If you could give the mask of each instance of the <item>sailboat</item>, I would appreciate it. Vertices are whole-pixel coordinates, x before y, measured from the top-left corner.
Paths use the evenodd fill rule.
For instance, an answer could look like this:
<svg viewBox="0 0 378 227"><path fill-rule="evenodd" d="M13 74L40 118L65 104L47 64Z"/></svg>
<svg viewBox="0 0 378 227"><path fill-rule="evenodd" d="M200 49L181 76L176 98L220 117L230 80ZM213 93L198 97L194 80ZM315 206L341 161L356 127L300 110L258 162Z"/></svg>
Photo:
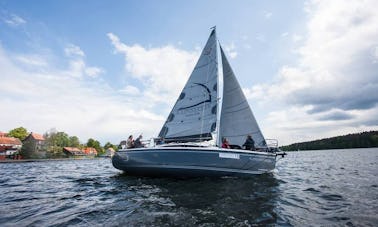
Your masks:
<svg viewBox="0 0 378 227"><path fill-rule="evenodd" d="M275 168L277 157L286 155L278 147L276 140L269 140L265 139L258 125L249 105L221 46L217 41L216 29L213 28L205 46L188 80L160 131L159 135L149 147L126 149L121 149L113 155L112 162L114 167L121 170L130 175L169 177L211 177L234 176L247 176L269 172ZM223 97L219 98L218 47L219 47L223 74ZM247 150L242 148L248 134L252 137L255 143L255 150ZM230 144L230 148L221 148L222 138L227 138Z"/></svg>

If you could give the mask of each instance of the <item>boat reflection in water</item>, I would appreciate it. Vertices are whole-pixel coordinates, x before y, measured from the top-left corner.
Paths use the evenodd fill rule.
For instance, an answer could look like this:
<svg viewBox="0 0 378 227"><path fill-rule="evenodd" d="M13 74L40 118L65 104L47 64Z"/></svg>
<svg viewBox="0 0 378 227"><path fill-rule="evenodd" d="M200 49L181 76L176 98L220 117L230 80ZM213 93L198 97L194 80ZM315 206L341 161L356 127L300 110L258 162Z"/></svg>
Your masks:
<svg viewBox="0 0 378 227"><path fill-rule="evenodd" d="M109 223L113 225L155 225L194 226L218 223L228 226L246 226L256 224L265 225L281 223L275 209L277 206L276 202L279 195L279 181L274 178L273 174L268 173L266 174L254 175L242 180L230 177L224 178L193 178L184 180L180 179L175 180L167 178L134 178L121 173L116 180L124 183L129 191L133 191L133 203L138 204L128 216L122 219L118 218L116 223Z"/></svg>

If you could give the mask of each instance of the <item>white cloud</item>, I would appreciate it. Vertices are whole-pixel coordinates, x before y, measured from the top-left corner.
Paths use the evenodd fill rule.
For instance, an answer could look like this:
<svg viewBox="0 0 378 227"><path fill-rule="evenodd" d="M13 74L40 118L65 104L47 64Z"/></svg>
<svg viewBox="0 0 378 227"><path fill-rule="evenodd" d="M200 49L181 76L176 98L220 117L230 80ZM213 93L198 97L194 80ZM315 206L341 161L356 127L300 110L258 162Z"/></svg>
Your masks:
<svg viewBox="0 0 378 227"><path fill-rule="evenodd" d="M65 73L68 75L72 77L82 78L84 75L91 77L96 77L105 72L105 70L99 67L87 66L86 62L85 61L85 54L81 49L80 47L73 44L68 44L64 49L64 51L66 55L70 60L69 61L69 70Z"/></svg>
<svg viewBox="0 0 378 227"><path fill-rule="evenodd" d="M4 19L4 22L9 25L13 27L17 27L18 26L26 23L26 20L25 20L19 16L14 14L11 14L8 18Z"/></svg>
<svg viewBox="0 0 378 227"><path fill-rule="evenodd" d="M375 11L378 7L378 1L339 1L311 1L305 6L308 13L307 32L306 36L293 35L293 41L297 41L299 60L297 65L284 66L280 69L276 78L271 84L261 84L247 90L249 97L264 100L271 106L273 101L279 101L284 110L272 112L268 120L271 131L283 137L286 142L294 142L298 139L290 138L294 135L306 135L305 138L317 138L348 133L360 130L378 129L378 123L375 116L370 114L378 112L378 65L375 61L378 33L378 15Z"/></svg>
<svg viewBox="0 0 378 227"><path fill-rule="evenodd" d="M132 77L142 83L144 87L141 92L142 92L146 103L150 105L156 105L160 103L167 103L172 104L183 87L193 68L199 54L198 52L190 52L175 48L174 46L166 46L154 48L145 48L137 44L133 45L128 45L121 42L117 36L112 33L107 34L113 45L116 53L120 53L124 55L125 61L125 70L130 73Z"/></svg>
<svg viewBox="0 0 378 227"><path fill-rule="evenodd" d="M65 47L64 51L66 55L67 56L72 57L70 56L75 56L84 57L85 55L83 51L82 52L81 48L73 44L69 44Z"/></svg>
<svg viewBox="0 0 378 227"><path fill-rule="evenodd" d="M16 61L23 65L30 66L40 67L44 67L47 66L47 63L45 59L40 56L36 55L17 55L13 57Z"/></svg>
<svg viewBox="0 0 378 227"><path fill-rule="evenodd" d="M270 19L272 17L273 13L272 12L264 11L263 14L265 19Z"/></svg>
<svg viewBox="0 0 378 227"><path fill-rule="evenodd" d="M281 37L286 37L290 34L287 32L283 32L285 33L281 33Z"/></svg>
<svg viewBox="0 0 378 227"><path fill-rule="evenodd" d="M126 87L120 90L120 92L127 95L136 96L140 95L141 92L140 91L137 87L129 85L126 86Z"/></svg>
<svg viewBox="0 0 378 227"><path fill-rule="evenodd" d="M234 42L232 42L229 44L224 46L224 49L228 56L232 59L236 58L238 54L236 50L236 46L235 46Z"/></svg>
<svg viewBox="0 0 378 227"><path fill-rule="evenodd" d="M96 67L86 67L84 71L86 75L87 75L91 77L96 77L101 74L105 72L104 71L102 68Z"/></svg>
<svg viewBox="0 0 378 227"><path fill-rule="evenodd" d="M168 106L172 105L191 72L198 57L199 51L189 52L170 46L166 46L158 48L147 48L137 45L128 46L120 42L116 36L109 34L117 53L123 53L125 60L125 68L132 76L126 79L134 79L138 87L130 84L119 90L115 89L96 76L107 73L104 69L96 66L90 66L86 61L86 54L78 45L70 44L63 48L66 57L58 60L69 64L61 64L57 67L52 63L57 61L57 56L44 56L36 54L19 54L8 53L0 45L0 89L4 95L0 96L0 102L3 106L7 106L7 111L2 112L1 130L6 131L22 125L31 131L42 133L53 127L79 137L83 143L91 137L103 142L110 141L116 144L130 134L137 134L142 133L147 138L156 136L165 119ZM164 116L157 114L157 112L164 112Z"/></svg>
<svg viewBox="0 0 378 227"><path fill-rule="evenodd" d="M302 36L297 34L293 34L292 37L293 42L298 42L302 40L304 38Z"/></svg>

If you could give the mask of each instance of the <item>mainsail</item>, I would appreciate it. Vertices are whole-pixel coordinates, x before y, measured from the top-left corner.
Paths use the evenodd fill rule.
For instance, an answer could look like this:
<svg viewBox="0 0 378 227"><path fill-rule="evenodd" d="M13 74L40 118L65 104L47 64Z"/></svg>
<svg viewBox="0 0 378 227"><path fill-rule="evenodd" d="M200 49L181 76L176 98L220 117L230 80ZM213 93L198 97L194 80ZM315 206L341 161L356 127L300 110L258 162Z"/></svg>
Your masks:
<svg viewBox="0 0 378 227"><path fill-rule="evenodd" d="M158 136L168 141L199 141L211 139L211 132L215 131L216 127L217 113L217 87L218 75L217 52L216 34L214 29L211 33L209 38L192 73L189 78Z"/></svg>
<svg viewBox="0 0 378 227"><path fill-rule="evenodd" d="M246 135L252 135L256 147L266 147L266 143L263 135L257 123L248 103L240 86L223 51L220 46L223 72L223 96L221 112L219 135L220 138L226 137L231 144L242 146L246 139Z"/></svg>

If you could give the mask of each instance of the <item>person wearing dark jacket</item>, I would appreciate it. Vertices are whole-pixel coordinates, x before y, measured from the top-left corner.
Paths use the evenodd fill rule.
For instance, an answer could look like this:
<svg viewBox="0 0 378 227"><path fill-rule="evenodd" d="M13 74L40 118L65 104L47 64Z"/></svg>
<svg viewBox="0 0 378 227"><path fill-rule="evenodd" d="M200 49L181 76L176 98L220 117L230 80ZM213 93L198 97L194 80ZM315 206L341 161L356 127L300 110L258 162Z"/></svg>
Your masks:
<svg viewBox="0 0 378 227"><path fill-rule="evenodd" d="M140 135L134 142L134 146L135 148L139 148L144 147L144 146L141 141L142 137L142 135Z"/></svg>
<svg viewBox="0 0 378 227"><path fill-rule="evenodd" d="M255 150L255 144L254 140L253 140L251 135L248 135L244 144L243 143L243 148L244 146L246 150Z"/></svg>

